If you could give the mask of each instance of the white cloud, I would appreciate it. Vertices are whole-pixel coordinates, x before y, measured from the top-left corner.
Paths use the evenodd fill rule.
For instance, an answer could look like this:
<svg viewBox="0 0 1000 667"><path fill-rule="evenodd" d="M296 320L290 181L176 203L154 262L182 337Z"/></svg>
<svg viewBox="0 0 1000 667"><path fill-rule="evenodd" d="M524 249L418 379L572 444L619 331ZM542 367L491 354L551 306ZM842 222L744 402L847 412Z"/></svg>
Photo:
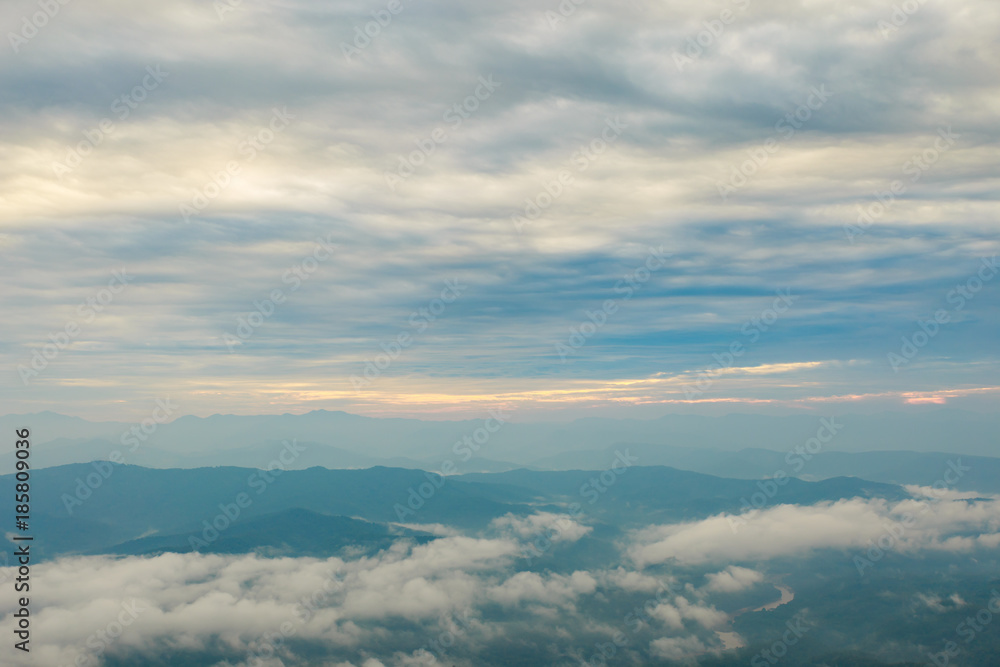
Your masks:
<svg viewBox="0 0 1000 667"><path fill-rule="evenodd" d="M668 660L680 660L706 652L706 647L698 637L665 637L652 641L650 647L651 653L656 657Z"/></svg>
<svg viewBox="0 0 1000 667"><path fill-rule="evenodd" d="M967 551L977 548L994 548L1000 544L1000 501L992 498L977 501L912 499L891 503L883 499L854 498L831 503L821 503L811 506L781 505L738 517L723 514L693 522L652 527L637 532L629 552L639 566L674 559L682 563L721 562L747 562L784 556L802 555L814 550L827 548L844 549L865 547L880 540L891 548L906 551L929 549L949 551Z"/></svg>
<svg viewBox="0 0 1000 667"><path fill-rule="evenodd" d="M590 573L579 571L569 575L550 574L543 576L533 572L520 572L488 591L489 597L506 606L518 605L524 602L539 602L550 605L563 605L573 601L579 596L592 594L596 590L597 581Z"/></svg>
<svg viewBox="0 0 1000 667"><path fill-rule="evenodd" d="M38 589L33 593L35 640L31 659L51 665L72 663L80 651L92 655L87 639L120 617L123 602L140 610L109 650L153 650L158 641L193 650L205 650L216 639L239 652L259 650L266 637L288 622L297 638L315 638L344 649L374 642L385 632L378 625L394 617L435 624L442 618L474 606L483 599L488 586L511 562L517 546L510 541L445 538L411 548L399 545L377 556L355 560L295 558L266 559L253 556L168 554L147 558L68 558L37 565ZM571 577L565 586L586 590L579 577ZM0 610L4 615L13 611L11 600L5 600ZM553 593L561 590L558 582L549 588ZM279 657L285 649L275 642Z"/></svg>
<svg viewBox="0 0 1000 667"><path fill-rule="evenodd" d="M706 575L709 581L706 590L720 592L738 592L747 589L764 580L763 574L754 570L737 566L730 566L723 571Z"/></svg>
<svg viewBox="0 0 1000 667"><path fill-rule="evenodd" d="M527 516L521 517L511 514L507 514L492 521L491 526L502 533L511 534L522 540L531 540L540 535L547 535L552 542L574 542L593 531L592 527L586 526L567 515L545 512L538 512Z"/></svg>
<svg viewBox="0 0 1000 667"><path fill-rule="evenodd" d="M632 592L643 592L652 593L664 588L668 588L673 585L676 580L672 577L654 577L637 571L627 570L622 566L616 569L605 573L601 583Z"/></svg>

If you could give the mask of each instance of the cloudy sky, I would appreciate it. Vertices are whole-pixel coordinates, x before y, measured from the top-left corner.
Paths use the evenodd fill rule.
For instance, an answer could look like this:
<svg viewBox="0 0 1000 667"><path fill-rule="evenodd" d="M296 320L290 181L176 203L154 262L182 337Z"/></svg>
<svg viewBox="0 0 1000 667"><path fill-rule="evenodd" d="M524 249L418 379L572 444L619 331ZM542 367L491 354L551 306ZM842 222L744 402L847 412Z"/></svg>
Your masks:
<svg viewBox="0 0 1000 667"><path fill-rule="evenodd" d="M32 0L11 0L0 11L7 43L0 51L0 263L5 281L2 397L9 413L49 409L98 419L148 414L156 398L169 396L195 415L341 409L368 415L469 416L502 404L537 416L653 415L672 410L869 408L943 402L974 408L995 405L997 368L997 162L1000 5L987 0L918 3L912 15L894 11L889 0L726 0L715 2L461 2L435 0L174 2L140 6L116 0L69 2L47 17Z"/></svg>

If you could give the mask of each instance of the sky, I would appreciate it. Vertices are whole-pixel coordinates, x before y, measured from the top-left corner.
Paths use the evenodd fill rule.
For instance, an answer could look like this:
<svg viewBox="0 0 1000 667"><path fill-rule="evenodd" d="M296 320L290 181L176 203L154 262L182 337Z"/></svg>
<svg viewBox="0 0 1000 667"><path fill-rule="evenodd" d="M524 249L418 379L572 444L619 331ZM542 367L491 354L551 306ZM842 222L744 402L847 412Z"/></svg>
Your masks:
<svg viewBox="0 0 1000 667"><path fill-rule="evenodd" d="M377 0L369 2L173 2L146 6L112 0L71 1L45 16L34 1L15 0L0 8L6 43L0 49L0 266L4 283L0 397L8 413L49 410L96 419L130 419L169 397L191 415L332 411L456 420L506 406L525 418L654 416L673 411L820 411L945 404L992 411L998 395L997 139L1000 134L1000 6L989 1L911 3L912 14L878 0L670 2Z"/></svg>

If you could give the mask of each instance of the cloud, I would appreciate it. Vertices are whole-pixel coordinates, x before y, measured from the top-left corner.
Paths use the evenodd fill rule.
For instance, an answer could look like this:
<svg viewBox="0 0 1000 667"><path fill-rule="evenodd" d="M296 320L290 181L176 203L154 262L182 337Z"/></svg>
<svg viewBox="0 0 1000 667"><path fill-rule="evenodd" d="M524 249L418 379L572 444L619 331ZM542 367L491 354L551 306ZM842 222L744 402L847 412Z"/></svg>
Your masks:
<svg viewBox="0 0 1000 667"><path fill-rule="evenodd" d="M801 556L820 549L868 549L873 543L904 552L927 550L966 552L979 548L994 548L1000 544L1000 499L992 497L979 500L941 500L911 499L893 503L882 499L850 499L807 506L781 505L740 516L720 514L700 521L652 527L636 532L629 553L639 566L675 560L680 563L751 562L787 556ZM734 572L725 571L711 577L709 586L735 585L738 577Z"/></svg>
<svg viewBox="0 0 1000 667"><path fill-rule="evenodd" d="M32 658L52 665L72 663L80 653L96 658L103 654L155 651L158 646L180 651L271 656L288 654L290 637L321 639L343 654L385 637L385 623L433 624L463 608L471 608L482 596L491 578L499 577L511 560L516 545L506 541L453 537L410 548L403 543L377 556L352 561L299 558L265 559L252 556L230 556L165 554L157 557L116 559L100 557L64 559L38 566L47 586L33 595L37 636L50 638L33 647ZM120 619L123 606L137 610L113 642L93 638Z"/></svg>
<svg viewBox="0 0 1000 667"><path fill-rule="evenodd" d="M676 596L672 603L662 602L651 611L651 616L660 621L667 627L678 631L685 627L684 620L691 620L706 628L715 628L725 623L730 619L727 614L701 602L692 603L682 596Z"/></svg>
<svg viewBox="0 0 1000 667"><path fill-rule="evenodd" d="M503 539L443 538L419 546L401 542L376 556L355 559L265 558L253 555L164 554L150 557L71 557L37 565L38 588L32 590L32 663L59 664L99 664L106 658L139 665L148 660L195 661L227 667L302 667L318 665L314 649L321 647L324 662L355 667L425 665L432 661L469 667L516 647L530 647L541 663L553 664L620 633L627 613L641 604L651 619L637 636L636 652L648 638L682 637L676 649L691 648L690 637L708 646L718 646L713 630L729 619L692 586L679 586L673 577L634 572L623 568L563 573L517 570L516 543ZM11 600L0 602L0 613L5 619L15 610ZM553 635L551 623L558 618L559 630ZM3 568L0 575L12 576L13 568Z"/></svg>
<svg viewBox="0 0 1000 667"><path fill-rule="evenodd" d="M545 577L533 572L521 572L511 577L488 592L489 597L506 606L518 605L524 602L539 602L551 605L563 605L584 594L590 595L596 590L597 580L587 572L578 571L568 576L552 574Z"/></svg>
<svg viewBox="0 0 1000 667"><path fill-rule="evenodd" d="M653 641L650 646L651 652L656 657L668 660L679 660L689 656L704 653L706 649L705 645L696 637L665 637Z"/></svg>
<svg viewBox="0 0 1000 667"><path fill-rule="evenodd" d="M627 591L653 593L666 586L671 586L674 582L673 578L654 577L637 571L627 570L623 567L618 567L617 569L606 573L602 583Z"/></svg>
<svg viewBox="0 0 1000 667"><path fill-rule="evenodd" d="M764 575L758 571L738 566L731 566L720 572L706 575L709 582L706 588L710 591L731 593L745 590L764 580Z"/></svg>
<svg viewBox="0 0 1000 667"><path fill-rule="evenodd" d="M732 617L715 603L713 596L746 591L765 580L763 568L751 569L746 563L809 555L824 548L866 555L872 543L907 554L965 552L1000 546L1000 497L934 499L920 497L894 502L877 499L855 499L809 506L778 506L744 517L747 522L734 533L725 514L700 521L654 527L628 534L622 545L628 560L612 569L526 570L517 533L555 524L552 513L503 518L500 538L445 536L420 546L403 541L374 556L354 558L264 558L253 555L164 554L150 557L71 557L40 563L32 593L33 659L49 664L71 664L82 654L95 662L104 655L136 665L153 655L232 667L312 667L311 648L319 647L332 664L401 666L426 664L432 659L464 667L482 663L481 656L501 654L515 646L530 647L540 661L555 663L590 646L609 641L624 627L635 636L627 651L637 660L680 659L723 648L717 632L726 629ZM960 597L941 594L918 597L914 603L938 612L965 604ZM13 600L0 601L0 614L7 618L14 610ZM644 610L643 623L629 623L629 611ZM13 576L14 568L3 568L0 575ZM558 618L560 631L548 630Z"/></svg>
<svg viewBox="0 0 1000 667"><path fill-rule="evenodd" d="M554 543L563 542L575 542L593 531L592 527L584 525L566 515L547 512L537 512L528 516L520 517L510 513L495 519L491 522L491 527L505 534L510 534L521 540L532 540L537 537L544 534Z"/></svg>
<svg viewBox="0 0 1000 667"><path fill-rule="evenodd" d="M955 593L945 599L938 595L931 595L922 593L918 593L916 597L919 602L935 612L941 613L965 606L967 604L958 593Z"/></svg>
<svg viewBox="0 0 1000 667"><path fill-rule="evenodd" d="M9 370L27 362L123 264L136 281L76 336L35 382L0 393L16 412L50 408L53 400L77 414L125 418L121 395L148 402L167 392L199 414L332 408L373 415L480 410L487 397L503 395L546 411L674 404L685 397L680 387L654 382L623 393L622 383L696 373L713 363L774 298L774 290L790 286L802 300L756 341L736 367L788 369L780 378L728 372L703 399L793 401L835 395L896 395L905 392L992 386L997 361L982 353L996 328L996 289L984 289L903 375L886 373L885 356L918 320L947 305L946 294L1000 248L988 227L995 218L993 154L997 9L989 0L963 0L961 12L924 5L905 25L882 36L877 26L889 13L881 1L808 3L757 0L687 65L675 61L728 3L586 4L552 30L542 7L518 0L471 7L453 0L408 5L354 58L343 53L373 17L353 3L286 2L275 9L245 1L220 17L212 5L185 0L151 10L95 0L84 13L66 7L18 51L0 74L6 132L0 137L4 271L8 272L5 314L11 333L0 347L0 360ZM435 295L455 277L469 286L364 393L350 383ZM623 298L615 286L660 245L674 255L563 365L554 347L607 300ZM854 246L845 239L842 226L898 178L909 188ZM758 168L750 156L822 85L831 97ZM232 353L223 340L277 288L285 301ZM915 183L904 170L948 125L961 136ZM562 171L573 179L522 234L510 219L557 182ZM336 250L294 290L286 272L301 268L318 236ZM245 143L266 128L277 106L295 117L259 151ZM116 103L140 86L151 66L169 74L133 108ZM6 26L19 26L38 4L18 0L0 11ZM750 160L754 174L723 202L717 189ZM207 191L214 197L188 225L178 206ZM392 191L385 181L415 154L421 163ZM71 173L58 176L52 167L82 147L88 153ZM608 119L627 126L612 146L600 143ZM482 76L501 84L485 100L474 97ZM438 127L448 135L440 144L429 139ZM105 117L115 129L94 134Z"/></svg>

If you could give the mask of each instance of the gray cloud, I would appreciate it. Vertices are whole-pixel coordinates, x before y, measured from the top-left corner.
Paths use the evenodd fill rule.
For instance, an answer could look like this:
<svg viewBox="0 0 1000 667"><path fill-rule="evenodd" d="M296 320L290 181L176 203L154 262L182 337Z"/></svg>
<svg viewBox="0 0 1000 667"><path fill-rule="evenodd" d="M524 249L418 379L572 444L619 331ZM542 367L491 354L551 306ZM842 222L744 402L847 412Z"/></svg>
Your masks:
<svg viewBox="0 0 1000 667"><path fill-rule="evenodd" d="M996 214L993 157L997 9L984 0L967 0L959 13L927 5L884 37L876 26L890 11L875 1L812 5L784 1L672 5L586 3L553 30L545 18L552 7L514 1L474 9L452 2L410 3L350 62L341 51L380 5L292 3L273 6L244 1L220 19L212 5L185 3L139 9L104 0L82 11L70 3L0 68L5 92L2 164L5 310L12 333L0 346L4 366L14 372L118 266L134 271L136 284L85 330L36 383L6 396L26 410L57 400L84 414L93 402L171 384L209 412L303 404L383 414L408 394L416 410L441 409L421 395L496 393L527 390L564 391L580 378L599 383L701 369L776 288L792 286L804 299L754 351L747 364L863 360L843 383L867 392L987 386L995 370L995 290L986 290L901 380L882 362L901 334L945 303L946 293L999 248L991 233ZM560 364L552 343L606 298L652 245L674 252L673 265L650 281L569 364ZM350 390L348 379L451 277L470 289L364 396ZM338 251L233 355L222 344L222 335L282 281L283 272L307 255L316 236L329 238ZM844 238L843 225L892 182L946 125L961 137L853 246ZM819 85L833 94L725 203L716 190ZM574 182L520 235L509 220L562 172ZM235 159L241 172L187 225L178 210ZM675 57L728 6L737 16L692 62L679 69ZM448 135L393 192L384 178L437 129ZM170 74L123 120L111 108L157 65ZM240 144L264 127L276 106L296 118L250 160ZM106 117L115 125L71 173L58 178L52 171ZM580 169L577 150L598 138L608 117L628 125L618 141ZM455 127L445 113L474 93L480 76L492 76L502 85ZM797 379L789 398L809 396L815 383L838 385L840 378L830 369ZM718 395L738 400L785 397L777 389L727 386ZM35 3L7 4L0 21L14 30ZM663 404L679 396L661 390L633 400ZM260 393L262 383L283 387L276 396Z"/></svg>

